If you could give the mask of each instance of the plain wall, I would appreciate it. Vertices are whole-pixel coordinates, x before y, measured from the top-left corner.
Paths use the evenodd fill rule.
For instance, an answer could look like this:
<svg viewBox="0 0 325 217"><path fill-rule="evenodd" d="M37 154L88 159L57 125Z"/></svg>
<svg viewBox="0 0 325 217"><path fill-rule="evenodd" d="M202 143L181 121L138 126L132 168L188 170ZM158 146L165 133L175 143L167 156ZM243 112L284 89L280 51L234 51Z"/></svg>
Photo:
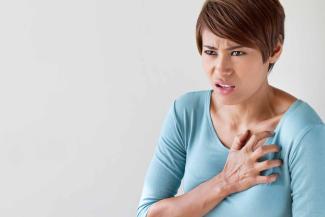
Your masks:
<svg viewBox="0 0 325 217"><path fill-rule="evenodd" d="M135 216L145 174L158 138L163 118L174 99L184 93L195 90L210 89L209 84L201 65L201 61L195 45L195 22L204 1L140 0L117 1L93 0L58 0L54 1L28 0L0 1L0 202L0 216L13 217L124 217ZM309 103L324 120L325 116L324 87L325 4L323 0L287 0L283 2L286 13L286 38L282 56L270 76L270 83Z"/></svg>

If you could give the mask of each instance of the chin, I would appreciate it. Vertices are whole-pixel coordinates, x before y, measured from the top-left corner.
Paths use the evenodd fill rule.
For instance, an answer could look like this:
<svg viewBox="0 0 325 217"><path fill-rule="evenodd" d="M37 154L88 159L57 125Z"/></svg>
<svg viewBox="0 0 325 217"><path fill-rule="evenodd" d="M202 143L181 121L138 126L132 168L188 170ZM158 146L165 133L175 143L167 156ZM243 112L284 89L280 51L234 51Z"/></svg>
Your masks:
<svg viewBox="0 0 325 217"><path fill-rule="evenodd" d="M231 94L227 96L225 96L218 92L218 91L214 86L213 91L213 98L214 96L216 100L220 103L224 105L235 105L240 103L241 101L242 100L238 99L238 96L235 96L234 93Z"/></svg>

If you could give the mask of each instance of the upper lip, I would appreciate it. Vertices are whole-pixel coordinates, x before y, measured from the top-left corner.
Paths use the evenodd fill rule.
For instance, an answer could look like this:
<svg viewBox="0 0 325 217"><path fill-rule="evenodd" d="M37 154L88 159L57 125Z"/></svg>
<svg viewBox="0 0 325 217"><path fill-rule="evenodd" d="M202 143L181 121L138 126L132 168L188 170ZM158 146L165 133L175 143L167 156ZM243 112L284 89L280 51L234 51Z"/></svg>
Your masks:
<svg viewBox="0 0 325 217"><path fill-rule="evenodd" d="M218 84L231 86L235 87L235 85L233 85L228 82L226 82L218 80L218 81L215 82L215 84Z"/></svg>

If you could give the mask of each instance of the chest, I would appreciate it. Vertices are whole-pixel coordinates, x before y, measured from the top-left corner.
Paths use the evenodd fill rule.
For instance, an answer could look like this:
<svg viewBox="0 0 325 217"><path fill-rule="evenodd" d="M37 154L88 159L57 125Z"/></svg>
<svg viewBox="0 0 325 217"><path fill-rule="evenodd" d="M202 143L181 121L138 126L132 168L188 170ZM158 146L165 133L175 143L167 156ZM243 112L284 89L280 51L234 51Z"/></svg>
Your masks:
<svg viewBox="0 0 325 217"><path fill-rule="evenodd" d="M234 138L240 134L243 133L244 130L239 131L241 130L236 129L236 127L230 125L224 122L222 122L222 120L216 116L212 114L211 115L211 119L215 133L220 141L226 148L230 149L234 141ZM253 125L247 128L247 129L251 130L252 133L264 131L273 131L278 123L279 121L279 117L281 116L278 116L278 117L263 121L257 124L253 124ZM260 142L265 142L265 140L264 140Z"/></svg>
<svg viewBox="0 0 325 217"><path fill-rule="evenodd" d="M257 185L244 191L233 194L229 196L208 213L206 216L213 217L221 217L225 216L229 217L248 216L281 217L291 217L291 200L290 189L289 172L286 165L281 168L274 171L269 171L264 175L269 175L275 172L280 174L279 179L274 183L266 185ZM223 169L227 159L228 153L228 149L221 144L211 132L213 132L208 130L206 131L201 131L191 142L188 149L184 175L183 180L184 193L190 191L202 183L210 179L220 173ZM270 142L279 142L272 139Z"/></svg>
<svg viewBox="0 0 325 217"><path fill-rule="evenodd" d="M223 122L222 121L219 117L212 112L211 115L211 121L215 132L217 136L220 141L226 148L230 149L233 141L237 133L233 128L231 131L231 127L227 124Z"/></svg>
<svg viewBox="0 0 325 217"><path fill-rule="evenodd" d="M276 171L269 171L268 175L271 173L275 172L280 174L279 178L275 183L262 185L256 185L244 191L233 194L229 196L208 213L206 216L213 217L224 217L253 216L276 217L291 217L291 207L290 188L288 176L288 172L284 166L283 168ZM183 181L184 192L190 191L199 185L219 174L223 169L228 156L227 149L208 139L201 142L197 142L188 153Z"/></svg>

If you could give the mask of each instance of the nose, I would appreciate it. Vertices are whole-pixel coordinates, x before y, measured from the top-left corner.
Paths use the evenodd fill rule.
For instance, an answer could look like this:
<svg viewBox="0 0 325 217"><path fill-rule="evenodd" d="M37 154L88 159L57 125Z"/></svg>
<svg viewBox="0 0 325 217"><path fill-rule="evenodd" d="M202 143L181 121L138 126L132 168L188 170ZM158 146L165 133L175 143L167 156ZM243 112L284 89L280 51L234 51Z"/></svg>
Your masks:
<svg viewBox="0 0 325 217"><path fill-rule="evenodd" d="M225 55L220 54L216 59L215 62L215 68L218 74L222 76L230 76L232 74L232 70L231 63L228 57Z"/></svg>

